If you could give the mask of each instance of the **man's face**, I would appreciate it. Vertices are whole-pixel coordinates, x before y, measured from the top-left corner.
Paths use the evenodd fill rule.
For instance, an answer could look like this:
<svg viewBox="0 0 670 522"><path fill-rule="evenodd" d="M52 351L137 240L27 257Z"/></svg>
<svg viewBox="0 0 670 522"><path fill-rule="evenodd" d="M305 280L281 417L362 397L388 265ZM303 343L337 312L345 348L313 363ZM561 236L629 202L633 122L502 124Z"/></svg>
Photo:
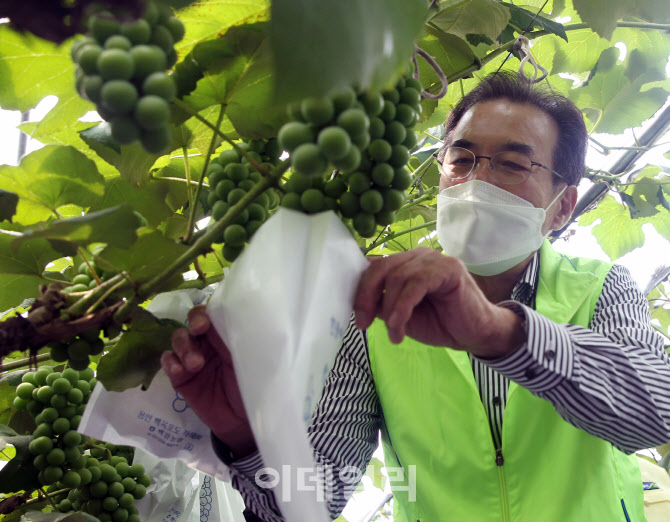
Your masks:
<svg viewBox="0 0 670 522"><path fill-rule="evenodd" d="M518 150L520 146L526 147L531 159L553 169L553 152L558 142L558 127L551 117L532 105L518 104L505 99L478 103L465 113L454 130L452 136L452 145L469 149L477 156L491 156L496 153L507 150ZM474 179L481 180L497 186L526 200L536 207L546 208L557 195L550 171L534 165L529 177L524 183L517 185L501 185L494 179L487 159L480 159L469 177L463 180L451 181L444 176L440 177L440 191L450 186ZM556 220L556 216L561 210L562 204L558 202L547 211L547 219L543 227L543 233L547 233L551 229L560 228L561 223Z"/></svg>

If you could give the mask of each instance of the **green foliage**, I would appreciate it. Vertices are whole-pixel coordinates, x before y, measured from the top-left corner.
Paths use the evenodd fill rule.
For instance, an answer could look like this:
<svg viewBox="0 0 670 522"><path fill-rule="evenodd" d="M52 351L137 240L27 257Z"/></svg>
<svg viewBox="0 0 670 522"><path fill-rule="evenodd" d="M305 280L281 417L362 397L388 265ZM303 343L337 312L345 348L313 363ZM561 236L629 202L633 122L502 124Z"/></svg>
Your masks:
<svg viewBox="0 0 670 522"><path fill-rule="evenodd" d="M364 89L379 90L383 87L391 85L403 71L412 52L412 44L421 29L425 14L425 3L421 0L356 0L345 2L330 0L315 2L308 0L274 0L272 8L271 45L275 53L274 72L277 100L290 101L310 96L323 96L333 87L357 85Z"/></svg>
<svg viewBox="0 0 670 522"><path fill-rule="evenodd" d="M158 320L149 312L138 311L132 322L131 327L123 333L114 350L101 358L97 370L97 377L103 384L108 391L120 391L141 385L148 387L160 367L159 357L170 345L170 339L173 331L183 325L171 320Z"/></svg>

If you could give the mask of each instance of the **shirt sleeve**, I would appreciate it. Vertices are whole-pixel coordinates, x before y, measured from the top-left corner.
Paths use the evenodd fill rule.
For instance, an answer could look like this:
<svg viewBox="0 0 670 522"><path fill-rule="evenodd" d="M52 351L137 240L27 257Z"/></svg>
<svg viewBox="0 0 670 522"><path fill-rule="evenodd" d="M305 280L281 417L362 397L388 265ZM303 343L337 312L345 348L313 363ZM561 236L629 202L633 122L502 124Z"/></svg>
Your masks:
<svg viewBox="0 0 670 522"><path fill-rule="evenodd" d="M606 278L589 329L574 325L559 325L528 307L512 301L499 304L511 309L524 318L527 331L527 342L518 350L501 358L480 360L534 394L551 402L561 417L578 428L610 442L625 453L632 453L640 449L657 446L670 440L670 359L665 351L662 337L652 327L647 300L624 267L615 265Z"/></svg>
<svg viewBox="0 0 670 522"><path fill-rule="evenodd" d="M342 345L327 379L325 386L308 428L308 437L313 448L316 463L323 470L326 489L324 496L333 520L341 513L364 473L370 459L378 444L378 433L381 421L380 407L377 397L369 361L366 333L356 328L352 317L344 337ZM273 491L259 486L257 482L263 483L262 475L263 461L259 452L231 464L231 483L241 494L248 509L266 522L279 522L284 520L280 513ZM261 480L256 482L257 472Z"/></svg>

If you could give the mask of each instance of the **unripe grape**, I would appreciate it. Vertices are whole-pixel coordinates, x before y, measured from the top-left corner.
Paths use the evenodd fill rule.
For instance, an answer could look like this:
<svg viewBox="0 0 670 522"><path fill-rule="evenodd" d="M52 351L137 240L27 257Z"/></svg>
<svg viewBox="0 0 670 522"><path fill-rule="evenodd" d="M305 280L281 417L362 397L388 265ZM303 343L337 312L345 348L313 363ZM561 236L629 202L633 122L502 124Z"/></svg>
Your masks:
<svg viewBox="0 0 670 522"><path fill-rule="evenodd" d="M160 97L169 102L176 96L176 87L172 78L163 72L155 72L146 77L142 85L143 95L155 95Z"/></svg>
<svg viewBox="0 0 670 522"><path fill-rule="evenodd" d="M129 82L122 80L112 80L104 83L101 90L101 102L104 107L116 115L130 113L134 108L138 98L138 93L134 86Z"/></svg>
<svg viewBox="0 0 670 522"><path fill-rule="evenodd" d="M53 422L52 429L55 434L63 434L70 430L70 423L69 419L63 418L62 417L57 419Z"/></svg>
<svg viewBox="0 0 670 522"><path fill-rule="evenodd" d="M151 28L148 22L143 19L139 19L122 23L120 30L122 35L123 35L131 41L133 45L144 44L148 42L151 36Z"/></svg>
<svg viewBox="0 0 670 522"><path fill-rule="evenodd" d="M400 168L406 165L409 161L410 157L409 152L405 146L397 144L392 146L392 152L390 157L389 162L393 167Z"/></svg>
<svg viewBox="0 0 670 522"><path fill-rule="evenodd" d="M319 176L323 174L327 167L327 161L318 146L312 143L304 143L296 148L291 156L291 164L296 171L306 176Z"/></svg>
<svg viewBox="0 0 670 522"><path fill-rule="evenodd" d="M332 99L326 97L320 98L312 97L308 97L301 102L301 113L306 121L316 126L320 126L326 124L334 117L335 111Z"/></svg>
<svg viewBox="0 0 670 522"><path fill-rule="evenodd" d="M132 45L131 41L123 35L117 34L111 36L105 41L104 45L105 49L120 49L124 51L128 51L131 49Z"/></svg>
<svg viewBox="0 0 670 522"><path fill-rule="evenodd" d="M96 498L102 498L106 497L108 489L107 483L103 480L99 480L99 481L92 483L89 490L92 496Z"/></svg>
<svg viewBox="0 0 670 522"><path fill-rule="evenodd" d="M86 75L94 75L98 73L98 67L97 62L103 50L99 45L92 44L90 45L86 45L78 54L78 63Z"/></svg>
<svg viewBox="0 0 670 522"><path fill-rule="evenodd" d="M155 130L164 126L167 122L169 114L169 107L167 102L161 97L154 95L147 95L140 98L135 107L134 116L139 125L144 129L149 130Z"/></svg>
<svg viewBox="0 0 670 522"><path fill-rule="evenodd" d="M136 500L138 500L144 497L146 493L146 487L141 483L137 483L135 489L132 494Z"/></svg>
<svg viewBox="0 0 670 522"><path fill-rule="evenodd" d="M72 388L72 384L67 378L63 377L59 377L53 382L52 387L55 393L61 394L65 394Z"/></svg>
<svg viewBox="0 0 670 522"><path fill-rule="evenodd" d="M333 160L340 159L347 155L351 146L351 140L348 134L343 128L336 126L329 126L320 131L317 140L318 145L323 153L328 159Z"/></svg>
<svg viewBox="0 0 670 522"><path fill-rule="evenodd" d="M368 150L369 155L374 161L379 162L384 162L388 161L391 157L392 151L392 146L386 141L382 139L376 139L370 143Z"/></svg>
<svg viewBox="0 0 670 522"><path fill-rule="evenodd" d="M384 202L382 195L379 191L372 189L374 190L369 190L361 194L360 199L360 205L362 210L370 214L374 214L378 212L382 209Z"/></svg>
<svg viewBox="0 0 670 522"><path fill-rule="evenodd" d="M384 100L383 108L379 115L380 119L387 123L388 123L394 120L396 115L396 108L395 104L388 100Z"/></svg>
<svg viewBox="0 0 670 522"><path fill-rule="evenodd" d="M386 130L384 135L384 139L392 145L400 144L406 139L407 131L404 125L398 121L392 121L386 126Z"/></svg>
<svg viewBox="0 0 670 522"><path fill-rule="evenodd" d="M366 111L369 116L375 116L379 115L382 111L384 104L384 100L380 93L376 93L366 92L362 97L361 101Z"/></svg>
<svg viewBox="0 0 670 522"><path fill-rule="evenodd" d="M290 192L283 195L281 202L281 206L287 208L294 210L301 211L302 207L300 199L300 195L294 192Z"/></svg>
<svg viewBox="0 0 670 522"><path fill-rule="evenodd" d="M311 188L305 191L301 196L301 204L304 209L305 210L310 213L314 213L323 210L324 204L324 195L320 190Z"/></svg>
<svg viewBox="0 0 670 522"><path fill-rule="evenodd" d="M172 16L167 20L166 25L172 36L174 41L177 42L183 39L185 32L185 28L183 23L176 17Z"/></svg>
<svg viewBox="0 0 670 522"><path fill-rule="evenodd" d="M55 466L59 466L65 462L65 454L63 450L59 448L52 448L46 456L46 461L51 465Z"/></svg>
<svg viewBox="0 0 670 522"><path fill-rule="evenodd" d="M340 198L339 207L340 205L340 211L344 217L348 218L352 218L357 215L360 210L359 197L355 193L349 192L345 192Z"/></svg>
<svg viewBox="0 0 670 522"><path fill-rule="evenodd" d="M71 430L65 433L60 437L64 445L68 447L73 447L79 445L81 442L81 436L77 431Z"/></svg>
<svg viewBox="0 0 670 522"><path fill-rule="evenodd" d="M124 494L125 490L121 482L114 482L108 485L108 495L117 499L121 497Z"/></svg>
<svg viewBox="0 0 670 522"><path fill-rule="evenodd" d="M63 472L62 468L54 466L48 466L43 472L43 477L46 484L52 484L60 480L63 476Z"/></svg>
<svg viewBox="0 0 670 522"><path fill-rule="evenodd" d="M35 386L28 382L23 382L17 386L16 391L16 395L22 399L26 400L30 400L32 397L32 392L35 388Z"/></svg>
<svg viewBox="0 0 670 522"><path fill-rule="evenodd" d="M129 52L118 48L104 49L100 54L96 62L98 73L106 80L128 80L133 76L135 69L134 60Z"/></svg>
<svg viewBox="0 0 670 522"><path fill-rule="evenodd" d="M120 23L115 19L111 13L103 12L105 13L99 13L94 16L91 16L89 20L89 30L93 37L101 44L105 42L107 38L120 32Z"/></svg>
<svg viewBox="0 0 670 522"><path fill-rule="evenodd" d="M356 215L353 219L352 223L356 231L363 237L369 237L373 235L376 229L376 223L374 215L362 212Z"/></svg>
<svg viewBox="0 0 670 522"><path fill-rule="evenodd" d="M167 59L165 53L162 49L156 46L148 45L135 45L130 51L130 55L134 62L135 67L134 72L134 77L141 80L155 72L164 71L166 67Z"/></svg>
<svg viewBox="0 0 670 522"><path fill-rule="evenodd" d="M154 44L160 48L166 53L167 53L173 48L174 44L174 39L171 33L166 27L162 26L158 26L153 28L152 34L151 38L150 43Z"/></svg>
<svg viewBox="0 0 670 522"><path fill-rule="evenodd" d="M380 186L385 187L390 186L394 178L395 173L393 167L387 163L379 163L373 168L372 173L372 178L375 183Z"/></svg>
<svg viewBox="0 0 670 522"><path fill-rule="evenodd" d="M102 502L102 506L105 511L114 511L118 506L119 508L119 501L117 500L113 497L105 497L105 498Z"/></svg>
<svg viewBox="0 0 670 522"><path fill-rule="evenodd" d="M81 483L81 477L78 472L71 470L66 472L60 480L65 487L73 488L77 488Z"/></svg>
<svg viewBox="0 0 670 522"><path fill-rule="evenodd" d="M293 121L283 125L279 131L278 136L278 141L283 150L291 152L304 143L312 143L314 139L314 132L309 125L305 124L305 123Z"/></svg>
<svg viewBox="0 0 670 522"><path fill-rule="evenodd" d="M384 192L383 197L384 203L382 208L386 211L396 211L400 209L404 203L405 197L403 192L399 190L389 189Z"/></svg>
<svg viewBox="0 0 670 522"><path fill-rule="evenodd" d="M365 112L359 109L352 108L344 111L337 117L337 124L341 127L353 138L360 136L360 135L368 132L370 123L369 119Z"/></svg>
<svg viewBox="0 0 670 522"><path fill-rule="evenodd" d="M334 105L335 112L339 113L353 106L356 100L356 93L351 87L343 86L344 87L339 87L332 90L329 95Z"/></svg>

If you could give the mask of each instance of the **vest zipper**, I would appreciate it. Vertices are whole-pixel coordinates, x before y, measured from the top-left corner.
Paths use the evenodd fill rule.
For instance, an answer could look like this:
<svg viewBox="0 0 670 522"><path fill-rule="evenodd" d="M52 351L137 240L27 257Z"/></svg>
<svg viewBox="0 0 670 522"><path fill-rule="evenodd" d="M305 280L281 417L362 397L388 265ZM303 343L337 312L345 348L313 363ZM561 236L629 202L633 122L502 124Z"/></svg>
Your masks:
<svg viewBox="0 0 670 522"><path fill-rule="evenodd" d="M504 461L503 453L501 448L496 448L495 452L496 452L495 462L497 467L502 508L502 522L510 522L509 505L509 500L508 500L506 483L503 465Z"/></svg>

